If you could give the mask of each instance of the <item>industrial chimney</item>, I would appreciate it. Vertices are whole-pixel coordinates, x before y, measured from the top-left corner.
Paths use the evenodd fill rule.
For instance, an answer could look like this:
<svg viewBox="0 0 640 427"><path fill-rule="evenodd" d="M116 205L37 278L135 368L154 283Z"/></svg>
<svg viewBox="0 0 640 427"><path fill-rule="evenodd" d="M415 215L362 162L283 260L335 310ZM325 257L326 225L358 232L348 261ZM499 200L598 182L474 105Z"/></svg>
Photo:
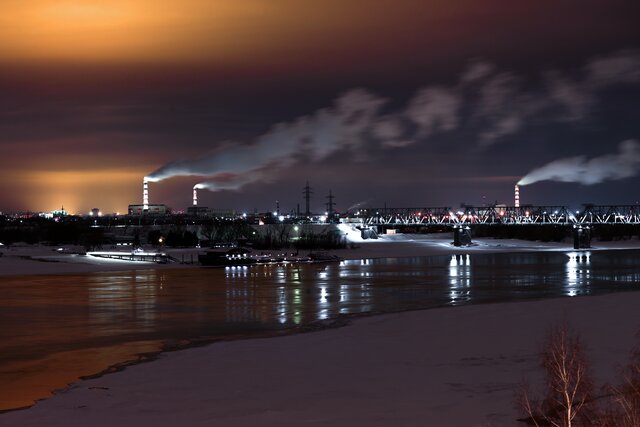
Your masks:
<svg viewBox="0 0 640 427"><path fill-rule="evenodd" d="M515 188L514 196L515 198L515 207L518 208L520 207L520 198L519 187L516 183Z"/></svg>
<svg viewBox="0 0 640 427"><path fill-rule="evenodd" d="M197 192L198 187L196 186L194 186L193 191L193 205L194 207L198 205Z"/></svg>
<svg viewBox="0 0 640 427"><path fill-rule="evenodd" d="M148 184L148 180L145 178L143 181L143 211L148 211L149 207L149 199Z"/></svg>

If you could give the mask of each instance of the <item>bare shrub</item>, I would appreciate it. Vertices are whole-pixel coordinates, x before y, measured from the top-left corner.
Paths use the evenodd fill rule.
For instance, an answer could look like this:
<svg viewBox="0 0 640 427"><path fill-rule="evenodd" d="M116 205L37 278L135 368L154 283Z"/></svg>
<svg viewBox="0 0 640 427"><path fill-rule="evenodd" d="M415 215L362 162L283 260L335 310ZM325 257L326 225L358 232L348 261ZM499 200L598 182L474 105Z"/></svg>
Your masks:
<svg viewBox="0 0 640 427"><path fill-rule="evenodd" d="M619 385L606 387L609 392L606 409L602 415L600 425L605 426L636 427L640 427L640 347L636 347L632 353L630 362L622 371L622 381Z"/></svg>
<svg viewBox="0 0 640 427"><path fill-rule="evenodd" d="M551 328L545 339L541 356L546 378L546 384L544 397L540 399L531 399L528 387L523 387L519 399L520 405L527 417L527 421L537 426L544 426L567 427L582 425L591 425L594 418L590 416L588 407L593 391L593 385L591 381L590 368L586 358L583 344L577 335L570 333L567 323L563 323L560 327Z"/></svg>

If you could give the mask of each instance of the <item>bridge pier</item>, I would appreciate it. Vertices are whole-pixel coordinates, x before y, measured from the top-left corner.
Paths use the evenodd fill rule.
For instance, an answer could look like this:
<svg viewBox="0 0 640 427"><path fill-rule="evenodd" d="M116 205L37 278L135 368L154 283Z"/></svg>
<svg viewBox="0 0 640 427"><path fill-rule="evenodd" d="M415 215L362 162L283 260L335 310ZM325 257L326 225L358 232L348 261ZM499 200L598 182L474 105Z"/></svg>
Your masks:
<svg viewBox="0 0 640 427"><path fill-rule="evenodd" d="M372 227L362 226L355 227L360 230L362 240L373 239L378 239L378 231L374 228Z"/></svg>
<svg viewBox="0 0 640 427"><path fill-rule="evenodd" d="M591 234L591 230L588 226L574 225L573 231L574 249L579 249L590 248Z"/></svg>
<svg viewBox="0 0 640 427"><path fill-rule="evenodd" d="M472 243L471 234L471 228L465 225L453 226L454 240L453 244L457 247L470 245Z"/></svg>

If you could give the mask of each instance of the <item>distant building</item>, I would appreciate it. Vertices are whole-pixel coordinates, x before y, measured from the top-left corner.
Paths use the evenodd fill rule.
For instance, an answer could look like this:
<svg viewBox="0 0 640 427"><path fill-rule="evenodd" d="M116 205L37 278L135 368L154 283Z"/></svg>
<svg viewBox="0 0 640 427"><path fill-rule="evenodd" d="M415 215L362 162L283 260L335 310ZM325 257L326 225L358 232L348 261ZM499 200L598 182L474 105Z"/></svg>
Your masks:
<svg viewBox="0 0 640 427"><path fill-rule="evenodd" d="M187 214L193 216L201 217L224 218L234 218L237 216L237 212L235 210L229 209L216 208L212 209L202 206L191 206L187 208Z"/></svg>
<svg viewBox="0 0 640 427"><path fill-rule="evenodd" d="M133 216L152 215L165 215L169 213L167 206L163 204L149 204L147 209L145 212L145 205L141 204L133 204L128 206L128 214Z"/></svg>
<svg viewBox="0 0 640 427"><path fill-rule="evenodd" d="M236 217L237 213L235 210L229 209L217 208L215 209L209 209L209 216L217 217L234 218Z"/></svg>
<svg viewBox="0 0 640 427"><path fill-rule="evenodd" d="M195 206L195 205L187 208L187 215L193 216L202 217L210 216L210 212L208 208L203 206Z"/></svg>
<svg viewBox="0 0 640 427"><path fill-rule="evenodd" d="M68 215L68 213L64 208L64 206L62 206L60 210L53 210L51 213L52 217L64 217Z"/></svg>

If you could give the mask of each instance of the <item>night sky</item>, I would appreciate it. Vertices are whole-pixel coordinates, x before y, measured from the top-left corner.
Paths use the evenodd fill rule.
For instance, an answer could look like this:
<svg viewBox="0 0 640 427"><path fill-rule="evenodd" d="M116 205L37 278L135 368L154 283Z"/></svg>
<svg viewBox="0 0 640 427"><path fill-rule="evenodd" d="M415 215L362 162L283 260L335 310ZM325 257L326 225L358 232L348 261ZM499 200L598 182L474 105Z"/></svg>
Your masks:
<svg viewBox="0 0 640 427"><path fill-rule="evenodd" d="M312 210L321 211L331 188L339 211L359 205L410 207L476 205L513 202L513 185L530 172L536 181L520 188L523 204L634 204L640 202L640 108L640 8L637 1L567 1L291 0L84 0L1 0L0 15L0 211L49 211L63 206L71 212L84 213L95 206L106 212L125 212L129 203L141 203L143 177L150 176L150 200L182 211L190 204L193 185L203 183L214 191L200 190L200 205L244 211L273 211L277 199L284 212L304 204L301 193L307 179L313 189Z"/></svg>

